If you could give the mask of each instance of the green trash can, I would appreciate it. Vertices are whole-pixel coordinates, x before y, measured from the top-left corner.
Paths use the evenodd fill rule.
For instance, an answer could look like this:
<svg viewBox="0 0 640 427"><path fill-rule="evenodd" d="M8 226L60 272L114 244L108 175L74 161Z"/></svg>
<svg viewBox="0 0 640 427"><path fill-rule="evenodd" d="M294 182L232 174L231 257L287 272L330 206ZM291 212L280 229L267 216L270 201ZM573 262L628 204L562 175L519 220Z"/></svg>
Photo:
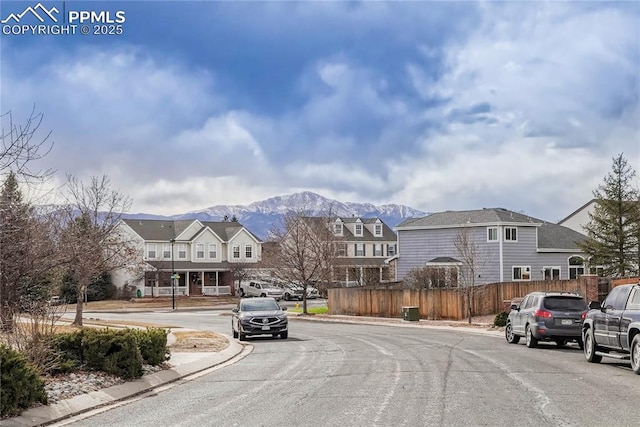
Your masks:
<svg viewBox="0 0 640 427"><path fill-rule="evenodd" d="M404 320L409 321L419 321L419 307L415 306L403 306L402 308L403 318Z"/></svg>
<svg viewBox="0 0 640 427"><path fill-rule="evenodd" d="M141 298L142 297L142 293L140 289L138 289L136 293L137 298Z"/></svg>

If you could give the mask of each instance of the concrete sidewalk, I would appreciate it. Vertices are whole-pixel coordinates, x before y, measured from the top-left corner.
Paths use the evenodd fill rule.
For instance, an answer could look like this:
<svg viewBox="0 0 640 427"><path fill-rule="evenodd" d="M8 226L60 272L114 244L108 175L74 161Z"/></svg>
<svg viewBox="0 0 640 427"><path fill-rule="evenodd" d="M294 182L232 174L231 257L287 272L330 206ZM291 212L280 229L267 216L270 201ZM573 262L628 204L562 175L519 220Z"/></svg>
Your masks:
<svg viewBox="0 0 640 427"><path fill-rule="evenodd" d="M221 352L180 352L172 353L168 362L172 365L172 368L146 375L139 379L63 400L55 404L28 409L19 416L1 420L0 424L4 427L23 426L36 426L50 424L94 409L137 396L163 385L169 384L186 377L227 362L242 353L245 347L236 340L229 338L229 346Z"/></svg>

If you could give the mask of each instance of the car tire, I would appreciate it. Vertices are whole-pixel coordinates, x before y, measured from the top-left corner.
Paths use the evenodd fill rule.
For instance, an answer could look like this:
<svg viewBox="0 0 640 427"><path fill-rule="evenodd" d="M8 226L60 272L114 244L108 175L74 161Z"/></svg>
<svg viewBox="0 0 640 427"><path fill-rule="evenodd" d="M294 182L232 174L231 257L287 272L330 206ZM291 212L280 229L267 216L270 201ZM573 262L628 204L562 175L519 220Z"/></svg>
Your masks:
<svg viewBox="0 0 640 427"><path fill-rule="evenodd" d="M287 301L290 301L291 297L289 293L285 293L284 295L284 299Z"/></svg>
<svg viewBox="0 0 640 427"><path fill-rule="evenodd" d="M259 296L263 297L266 297L266 294L263 293Z"/></svg>
<svg viewBox="0 0 640 427"><path fill-rule="evenodd" d="M592 328L588 328L590 329L585 330L583 336L584 347L584 351L585 357L588 362L594 363L598 363L602 360L602 356L596 354L597 348L594 337Z"/></svg>
<svg viewBox="0 0 640 427"><path fill-rule="evenodd" d="M238 332L236 330L232 329L232 334L233 338L238 338Z"/></svg>
<svg viewBox="0 0 640 427"><path fill-rule="evenodd" d="M288 331L284 331L286 332L281 332L280 334L280 338L283 339L287 339L288 337Z"/></svg>
<svg viewBox="0 0 640 427"><path fill-rule="evenodd" d="M536 339L533 335L530 325L527 325L525 329L526 342L526 346L529 348L536 348L538 344L538 339Z"/></svg>
<svg viewBox="0 0 640 427"><path fill-rule="evenodd" d="M245 293L243 289L241 287L240 290L240 295L241 297L245 297Z"/></svg>
<svg viewBox="0 0 640 427"><path fill-rule="evenodd" d="M520 341L520 336L517 335L513 332L513 328L511 322L508 322L505 328L505 337L508 343L512 344L516 344Z"/></svg>
<svg viewBox="0 0 640 427"><path fill-rule="evenodd" d="M245 341L247 337L245 333L239 332L239 340L241 341Z"/></svg>
<svg viewBox="0 0 640 427"><path fill-rule="evenodd" d="M631 368L635 374L640 375L640 335L636 334L632 342L630 349L630 354Z"/></svg>

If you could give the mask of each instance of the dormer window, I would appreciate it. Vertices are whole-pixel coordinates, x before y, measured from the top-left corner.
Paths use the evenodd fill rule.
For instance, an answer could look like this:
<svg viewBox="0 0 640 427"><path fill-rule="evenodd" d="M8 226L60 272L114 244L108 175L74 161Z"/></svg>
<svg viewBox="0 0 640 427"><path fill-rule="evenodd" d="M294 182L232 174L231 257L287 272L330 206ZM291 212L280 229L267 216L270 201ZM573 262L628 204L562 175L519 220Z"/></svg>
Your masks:
<svg viewBox="0 0 640 427"><path fill-rule="evenodd" d="M341 223L335 223L334 226L334 234L339 236L343 235L343 224Z"/></svg>
<svg viewBox="0 0 640 427"><path fill-rule="evenodd" d="M375 224L374 227L374 235L377 237L381 237L382 235L382 224Z"/></svg>
<svg viewBox="0 0 640 427"><path fill-rule="evenodd" d="M363 236L363 224L361 223L356 223L355 226L355 230L354 235L357 236Z"/></svg>

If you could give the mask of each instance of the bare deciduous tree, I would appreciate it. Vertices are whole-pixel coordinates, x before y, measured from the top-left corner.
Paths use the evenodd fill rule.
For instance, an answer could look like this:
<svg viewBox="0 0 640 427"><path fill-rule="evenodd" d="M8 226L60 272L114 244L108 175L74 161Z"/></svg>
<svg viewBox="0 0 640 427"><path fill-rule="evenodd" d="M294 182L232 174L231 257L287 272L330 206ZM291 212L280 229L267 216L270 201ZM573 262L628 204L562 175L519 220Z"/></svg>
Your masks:
<svg viewBox="0 0 640 427"><path fill-rule="evenodd" d="M72 176L68 176L67 191L66 222L62 241L65 258L68 264L70 273L76 282L78 298L74 325L82 326L83 300L89 283L104 273L123 268L133 269L140 268L137 264L138 252L133 241L116 228L123 215L130 207L130 199L118 191L111 188L109 179L105 176L91 178L89 183L85 184Z"/></svg>
<svg viewBox="0 0 640 427"><path fill-rule="evenodd" d="M269 262L272 269L272 274L279 279L287 282L299 284L303 287L303 313L307 313L307 288L317 282L328 281L331 273L335 251L334 238L328 217L313 217L305 215L305 211L292 211L284 216L282 227L274 226L271 231L271 240L277 243Z"/></svg>
<svg viewBox="0 0 640 427"><path fill-rule="evenodd" d="M474 238L469 229L464 228L458 232L454 240L454 244L461 264L459 271L459 283L465 295L466 301L468 322L471 323L472 319L472 308L474 291L476 284L476 279L487 261L487 256L481 249L479 245L475 242Z"/></svg>
<svg viewBox="0 0 640 427"><path fill-rule="evenodd" d="M41 138L35 139L43 120L43 113L36 113L35 106L23 125L15 124L12 111L0 115L0 120L2 124L2 129L0 133L0 171L9 170L26 179L35 179L39 180L46 179L54 172L50 169L33 169L34 161L41 159L48 154L53 147L53 143L49 140L51 131Z"/></svg>

